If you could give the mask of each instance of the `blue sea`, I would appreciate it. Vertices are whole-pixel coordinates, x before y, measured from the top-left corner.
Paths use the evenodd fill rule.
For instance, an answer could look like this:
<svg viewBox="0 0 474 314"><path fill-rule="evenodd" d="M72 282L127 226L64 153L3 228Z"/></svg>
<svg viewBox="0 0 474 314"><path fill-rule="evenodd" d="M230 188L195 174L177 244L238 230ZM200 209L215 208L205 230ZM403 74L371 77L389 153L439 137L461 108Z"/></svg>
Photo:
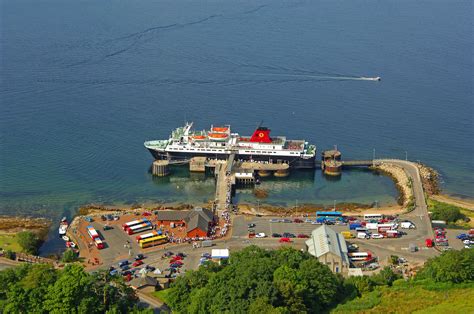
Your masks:
<svg viewBox="0 0 474 314"><path fill-rule="evenodd" d="M143 146L145 140L167 138L171 130L191 120L199 130L213 124L231 124L234 131L249 135L261 121L277 135L306 140L317 145L319 152L337 145L345 159L384 157L418 160L440 171L443 192L474 198L472 1L221 1L145 0L129 1L1 0L0 15L1 98L0 125L0 213L46 215L55 219L65 213L71 215L82 203L137 204L155 202L204 202L214 196L213 178L192 175L183 168L174 168L172 177L155 179L148 173L152 158ZM339 181L327 181L319 171L294 173L289 178L265 180L261 187L271 192L266 202L275 204L352 202L394 204L397 193L390 179L363 170L345 171ZM237 200L252 203L258 202L251 192L240 191ZM380 83L360 78L382 77Z"/></svg>

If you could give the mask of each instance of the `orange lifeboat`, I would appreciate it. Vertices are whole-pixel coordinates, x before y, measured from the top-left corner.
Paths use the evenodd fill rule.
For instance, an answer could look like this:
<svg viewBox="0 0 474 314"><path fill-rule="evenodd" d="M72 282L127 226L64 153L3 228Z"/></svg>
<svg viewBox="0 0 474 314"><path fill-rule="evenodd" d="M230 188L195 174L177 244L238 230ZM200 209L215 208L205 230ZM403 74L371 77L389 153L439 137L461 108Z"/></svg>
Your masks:
<svg viewBox="0 0 474 314"><path fill-rule="evenodd" d="M206 140L206 136L202 135L193 135L192 138L193 140L200 141Z"/></svg>
<svg viewBox="0 0 474 314"><path fill-rule="evenodd" d="M230 129L227 127L212 127L212 132L216 132L223 133L227 132Z"/></svg>
<svg viewBox="0 0 474 314"><path fill-rule="evenodd" d="M229 134L223 133L209 133L208 135L209 139L214 140L222 141L227 139L228 135Z"/></svg>

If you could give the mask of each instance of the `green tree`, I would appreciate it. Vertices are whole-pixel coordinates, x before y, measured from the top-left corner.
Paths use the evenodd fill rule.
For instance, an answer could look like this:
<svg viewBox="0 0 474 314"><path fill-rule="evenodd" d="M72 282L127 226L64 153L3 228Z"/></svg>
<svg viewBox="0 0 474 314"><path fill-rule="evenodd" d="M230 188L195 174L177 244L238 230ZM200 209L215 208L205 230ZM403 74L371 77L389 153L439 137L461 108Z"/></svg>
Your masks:
<svg viewBox="0 0 474 314"><path fill-rule="evenodd" d="M78 260L78 257L76 252L75 252L71 249L67 249L63 254L61 260L62 262L66 263L70 263Z"/></svg>
<svg viewBox="0 0 474 314"><path fill-rule="evenodd" d="M417 273L416 279L428 279L440 282L451 282L455 283L470 282L474 281L474 250L470 249L463 249L459 251L455 250L447 251L435 258L429 260L418 274Z"/></svg>
<svg viewBox="0 0 474 314"><path fill-rule="evenodd" d="M401 278L402 277L398 274L394 273L392 269L388 266L383 268L380 272L372 277L372 280L378 284L379 285L384 285L391 286L394 281Z"/></svg>
<svg viewBox="0 0 474 314"><path fill-rule="evenodd" d="M25 252L31 254L36 255L38 252L39 246L41 245L41 241L35 233L28 231L22 231L24 232L19 232L17 235L18 242L19 244Z"/></svg>
<svg viewBox="0 0 474 314"><path fill-rule="evenodd" d="M275 307L271 304L269 302L268 298L263 297L259 297L254 300L249 306L248 313L251 314L282 314L289 313L289 311L284 307Z"/></svg>

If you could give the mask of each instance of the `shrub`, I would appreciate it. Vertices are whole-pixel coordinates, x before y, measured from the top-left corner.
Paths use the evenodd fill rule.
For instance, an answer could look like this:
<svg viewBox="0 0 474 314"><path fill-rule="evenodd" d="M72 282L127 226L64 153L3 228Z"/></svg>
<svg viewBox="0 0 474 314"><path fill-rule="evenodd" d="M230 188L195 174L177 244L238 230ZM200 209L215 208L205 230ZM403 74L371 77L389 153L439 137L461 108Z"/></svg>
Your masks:
<svg viewBox="0 0 474 314"><path fill-rule="evenodd" d="M17 235L18 242L24 251L30 254L36 255L41 244L41 241L35 233L29 231L25 231L23 232L19 232Z"/></svg>

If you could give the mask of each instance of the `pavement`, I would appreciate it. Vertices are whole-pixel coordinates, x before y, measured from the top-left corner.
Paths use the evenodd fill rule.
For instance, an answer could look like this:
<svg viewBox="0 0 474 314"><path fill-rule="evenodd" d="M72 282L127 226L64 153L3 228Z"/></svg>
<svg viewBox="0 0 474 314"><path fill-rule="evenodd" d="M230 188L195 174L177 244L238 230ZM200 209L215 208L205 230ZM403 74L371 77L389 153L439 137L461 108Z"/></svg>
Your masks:
<svg viewBox="0 0 474 314"><path fill-rule="evenodd" d="M398 166L403 168L407 174L412 180L412 188L414 197L415 205L415 209L407 216L411 216L415 218L413 222L417 225L417 228L421 237L430 238L434 238L434 235L430 219L428 213L428 208L426 202L424 191L421 179L418 168L415 163L409 161L394 159L379 159L374 162L379 163L390 163Z"/></svg>

